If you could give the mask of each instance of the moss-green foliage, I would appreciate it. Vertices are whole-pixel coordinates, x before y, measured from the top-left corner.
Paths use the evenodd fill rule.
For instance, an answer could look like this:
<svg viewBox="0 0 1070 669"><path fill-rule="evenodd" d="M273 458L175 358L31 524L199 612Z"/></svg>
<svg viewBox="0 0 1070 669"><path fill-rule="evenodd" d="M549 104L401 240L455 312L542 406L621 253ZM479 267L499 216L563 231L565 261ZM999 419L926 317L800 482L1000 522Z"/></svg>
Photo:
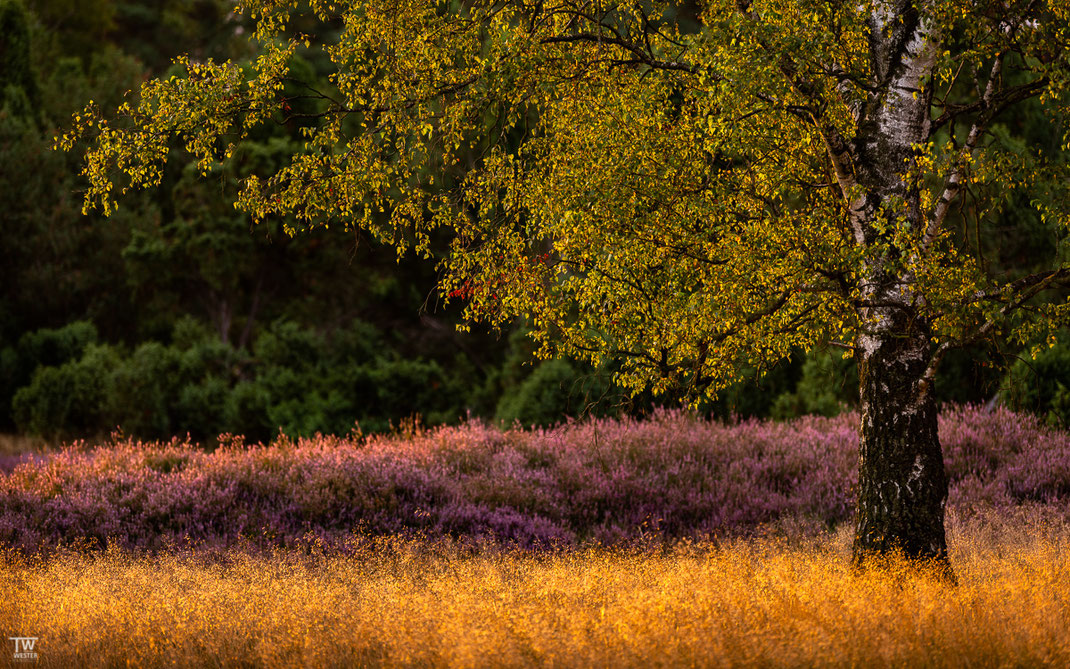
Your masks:
<svg viewBox="0 0 1070 669"><path fill-rule="evenodd" d="M32 69L31 58L31 39L28 14L20 0L0 0L0 110L19 116L31 117L36 116L36 108L39 101L39 92L35 75Z"/></svg>
<svg viewBox="0 0 1070 669"><path fill-rule="evenodd" d="M6 410L11 408L14 395L18 389L30 383L36 369L43 367L59 367L71 361L80 359L88 347L98 341L98 334L95 326L85 321L76 321L60 328L47 328L23 335L15 345L0 346L0 377L5 381L0 386L0 404L5 410L0 412L0 424L11 427L10 413Z"/></svg>
<svg viewBox="0 0 1070 669"><path fill-rule="evenodd" d="M14 418L21 429L32 433L51 436L61 432L80 434L104 430L109 384L112 373L121 363L119 352L111 346L91 343L80 357L58 366L45 366L37 369L30 384L16 392L12 402Z"/></svg>
<svg viewBox="0 0 1070 669"><path fill-rule="evenodd" d="M47 328L23 335L18 344L19 360L26 366L25 373L30 373L39 366L58 366L81 357L88 347L98 341L97 329L92 323L85 321L76 321L63 327L53 329Z"/></svg>
<svg viewBox="0 0 1070 669"><path fill-rule="evenodd" d="M473 396L476 405L485 394L493 397L494 417L507 425L517 422L525 426L551 426L572 417L578 417L644 413L653 406L648 396L633 399L613 385L611 367L596 368L582 362L561 360L532 361L534 343L530 337L530 328L518 326L509 336L506 356L501 364L491 371L482 389L477 389Z"/></svg>
<svg viewBox="0 0 1070 669"><path fill-rule="evenodd" d="M462 382L472 380L451 377L434 360L405 358L398 353L396 346L368 323L353 321L348 328L335 330L331 337L282 321L259 337L254 347L254 356L258 369L255 384L242 388L243 411L248 411L264 398L271 398L267 408L265 424L290 434L309 434L316 431L345 433L359 423L363 431L383 431L416 413L432 424L455 420L465 413L465 398Z"/></svg>
<svg viewBox="0 0 1070 669"><path fill-rule="evenodd" d="M44 331L27 336L20 345L26 356L14 359L39 361L28 383L14 394L13 411L18 427L26 432L59 437L106 432L116 427L133 436L159 439L185 432L203 440L225 432L248 435L252 439L268 439L280 430L292 436L325 433L347 433L358 424L364 432L384 431L416 414L429 425L457 420L468 409L465 389L476 385L476 379L448 373L434 360L402 358L387 338L369 324L357 321L328 335L284 321L277 322L258 337L250 353L223 342L207 328L191 320L180 321L169 344L147 341L133 349L96 343L95 329L83 322L57 331Z"/></svg>
<svg viewBox="0 0 1070 669"><path fill-rule="evenodd" d="M547 426L563 421L569 416L581 413L591 399L591 395L584 386L583 380L573 365L563 360L550 360L540 363L528 377L501 397L496 410L496 418L507 423L517 422L526 426L534 425Z"/></svg>
<svg viewBox="0 0 1070 669"><path fill-rule="evenodd" d="M1049 424L1064 428L1070 427L1070 336L1064 334L1053 347L1041 350L1033 360L1027 354L1013 364L1003 380L1000 392L1001 397L1011 408L1033 412L1043 417Z"/></svg>
<svg viewBox="0 0 1070 669"><path fill-rule="evenodd" d="M718 395L717 400L704 407L710 414L724 419L758 417L769 417L777 399L782 395L793 391L800 378L805 358L801 353L797 352L760 376L754 370L750 370L748 377L726 389Z"/></svg>
<svg viewBox="0 0 1070 669"><path fill-rule="evenodd" d="M836 415L846 408L857 404L857 366L853 358L845 359L840 352L834 351L816 352L808 357L803 364L798 384L793 391L779 395L771 408L771 415L777 418L786 419L808 414L831 416Z"/></svg>

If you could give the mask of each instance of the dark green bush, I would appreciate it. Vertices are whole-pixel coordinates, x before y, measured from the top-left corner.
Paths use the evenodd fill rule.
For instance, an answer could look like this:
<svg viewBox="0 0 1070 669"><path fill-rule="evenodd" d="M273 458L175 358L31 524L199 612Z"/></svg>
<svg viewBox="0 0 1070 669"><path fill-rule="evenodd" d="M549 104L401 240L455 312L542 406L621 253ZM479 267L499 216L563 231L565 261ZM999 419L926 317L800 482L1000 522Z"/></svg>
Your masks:
<svg viewBox="0 0 1070 669"><path fill-rule="evenodd" d="M1070 426L1070 336L1063 334L1053 347L1041 350L1035 359L1030 359L1027 353L1010 367L1001 384L1000 397L1008 406L1016 410L1031 412L1043 417L1050 425L1066 428Z"/></svg>
<svg viewBox="0 0 1070 669"><path fill-rule="evenodd" d="M12 404L14 418L20 430L49 437L99 433L108 427L105 421L106 409L110 403L107 395L110 377L121 363L121 356L117 349L107 345L91 344L79 359L66 362L59 366L41 366L34 373L31 383L16 392Z"/></svg>
<svg viewBox="0 0 1070 669"><path fill-rule="evenodd" d="M81 357L88 347L98 341L97 329L92 323L85 321L76 321L60 328L39 330L23 335L18 342L18 355L23 372L29 377L40 366L59 366Z"/></svg>
<svg viewBox="0 0 1070 669"><path fill-rule="evenodd" d="M585 415L600 415L607 412L617 395L610 393L609 380L606 375L579 370L565 360L548 360L539 364L531 374L518 385L508 388L497 405L496 418L506 423L518 422L523 425L549 426L562 421L570 416Z"/></svg>
<svg viewBox="0 0 1070 669"><path fill-rule="evenodd" d="M22 335L16 346L7 346L0 349L0 395L0 422L6 426L17 424L12 413L13 398L18 389L28 385L37 369L42 366L58 367L72 360L80 358L88 346L98 341L97 329L87 321L77 321L60 328L39 330Z"/></svg>
<svg viewBox="0 0 1070 669"><path fill-rule="evenodd" d="M795 389L801 375L805 359L800 352L776 365L758 379L753 370L749 371L741 381L721 391L716 400L701 407L708 414L722 419L758 417L770 417L775 401L783 394L790 393Z"/></svg>
<svg viewBox="0 0 1070 669"><path fill-rule="evenodd" d="M853 358L844 359L840 351L814 352L804 362L798 383L793 391L779 395L771 408L771 416L778 419L788 419L809 414L832 416L839 414L844 408L856 405L858 401L857 366Z"/></svg>
<svg viewBox="0 0 1070 669"><path fill-rule="evenodd" d="M179 433L188 433L196 439L211 438L224 432L235 432L224 422L230 389L227 381L215 375L207 375L196 382L188 384L180 389L174 407L176 425Z"/></svg>
<svg viewBox="0 0 1070 669"><path fill-rule="evenodd" d="M113 370L107 381L107 401L105 414L106 424L121 425L128 434L154 438L165 438L178 431L171 408L184 382L182 353L178 350L155 342L147 342L139 347Z"/></svg>
<svg viewBox="0 0 1070 669"><path fill-rule="evenodd" d="M93 327L83 323L57 331L42 331L26 338L31 364L41 361L31 383L17 393L16 419L21 430L52 436L104 434L119 425L130 436L159 439L186 432L196 439L210 439L222 433L242 434L253 440L268 440L280 430L291 436L350 432L358 422L364 432L385 431L416 415L429 425L457 420L465 414L471 379L447 373L437 361L420 358L403 358L374 327L358 320L328 336L283 320L275 323L257 337L251 354L221 341L206 328L187 319L176 324L171 343L145 342L132 351L83 343L95 339ZM0 363L9 366L11 353L3 354Z"/></svg>
<svg viewBox="0 0 1070 669"><path fill-rule="evenodd" d="M228 395L223 417L223 422L228 431L243 435L252 442L267 442L278 433L279 426L271 421L269 414L272 397L264 386L254 381L241 381L236 384Z"/></svg>

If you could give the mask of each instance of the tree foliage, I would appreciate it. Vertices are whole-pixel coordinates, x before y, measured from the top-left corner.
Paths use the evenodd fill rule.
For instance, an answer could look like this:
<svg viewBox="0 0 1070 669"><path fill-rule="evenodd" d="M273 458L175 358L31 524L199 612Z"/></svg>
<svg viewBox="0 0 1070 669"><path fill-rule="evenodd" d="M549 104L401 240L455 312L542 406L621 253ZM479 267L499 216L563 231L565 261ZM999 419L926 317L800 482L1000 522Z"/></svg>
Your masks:
<svg viewBox="0 0 1070 669"><path fill-rule="evenodd" d="M0 34L3 38L0 48L0 107L16 107L15 111L25 114L28 108L38 102L39 94L36 79L32 70L30 60L30 32L27 12L20 2L13 0L4 0L0 5Z"/></svg>
<svg viewBox="0 0 1070 669"><path fill-rule="evenodd" d="M240 140L263 123L299 125L306 142L279 170L244 177L235 204L259 221L286 217L294 230L323 225L359 226L400 249L427 253L439 229L452 232L450 251L441 264L443 298L464 301L468 318L500 325L519 315L529 320L543 356L565 353L592 361L622 360L615 379L625 387L661 392L683 384L695 397L728 385L746 368L764 370L793 351L832 341L852 350L880 308L872 272L894 277L929 333L937 363L947 349L998 333L1025 341L1067 320L1066 303L1033 299L1067 276L1067 135L1048 148L1021 144L999 130L1003 112L1030 99L1041 105L1052 126L1065 130L1070 9L1062 2L832 2L801 0L707 3L693 26L675 5L641 0L610 4L495 2L457 4L432 0L312 1L306 8L325 29L317 33L290 30L303 4L282 0L244 0L238 9L254 21L260 54L251 65L179 58L180 74L146 82L137 97L107 117L92 103L57 142L66 149L88 136L86 208L114 212L117 194L160 183L172 140L178 138L206 172L226 164ZM998 218L1011 197L1023 201L1058 243L1046 266L1027 275L985 254L969 227ZM877 199L859 156L900 151L881 147L880 119L921 99L926 114L921 141L911 143L893 182ZM335 67L327 83L289 80L295 54L323 50ZM916 71L883 63L875 48L896 36Z"/></svg>
<svg viewBox="0 0 1070 669"><path fill-rule="evenodd" d="M124 101L124 92L168 68L171 57L160 43L198 55L245 58L250 51L243 19L221 0L105 0L79 3L2 1L6 38L0 38L5 89L14 93L0 101L0 199L6 213L0 219L0 379L0 431L21 430L56 438L95 437L121 426L126 434L150 439L185 432L210 440L222 430L267 439L283 428L289 433L348 432L357 420L365 431L382 431L416 413L429 424L458 420L469 411L490 415L505 379L484 379L498 364L500 345L488 337L462 343L452 327L456 310L420 310L434 281L434 268L410 259L397 266L394 252L338 228L289 238L279 218L250 232L249 217L228 205L219 193L232 192L236 178L277 169L300 144L297 127L269 124L252 133L218 181L202 181L184 150L172 150L160 189L126 199L123 210L106 222L80 212L85 183L77 176L79 156L50 152L55 130L90 98L111 109ZM310 360L259 356L260 344L288 327L321 344L303 348ZM69 359L41 353L36 343L81 330L91 321L98 352L71 351ZM290 63L305 82L326 78L327 59ZM189 342L190 316L215 336ZM379 381L395 372L402 380L378 388ZM294 387L266 382L284 375ZM350 326L355 318L365 322L357 336ZM82 382L97 374L103 382ZM12 399L25 389L16 408Z"/></svg>

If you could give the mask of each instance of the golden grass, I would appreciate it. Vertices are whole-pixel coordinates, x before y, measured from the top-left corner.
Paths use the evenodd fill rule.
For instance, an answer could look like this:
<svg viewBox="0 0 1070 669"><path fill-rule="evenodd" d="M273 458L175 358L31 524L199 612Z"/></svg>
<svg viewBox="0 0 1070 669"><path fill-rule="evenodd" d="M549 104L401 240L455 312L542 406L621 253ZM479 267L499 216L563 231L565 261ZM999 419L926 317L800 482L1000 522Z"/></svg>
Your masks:
<svg viewBox="0 0 1070 669"><path fill-rule="evenodd" d="M667 551L588 549L539 555L385 539L371 540L351 555L280 553L264 556L235 551L210 559L195 554L139 557L112 551L90 555L73 551L38 561L7 554L0 561L0 630L6 636L36 636L41 667L132 666L575 666L1070 666L1070 533L1064 520L1037 521L1026 515L959 524L951 537L958 587L903 573L856 575L847 570L848 534L844 531L810 542L763 539L714 545L682 545ZM0 657L8 661L14 645L7 640Z"/></svg>

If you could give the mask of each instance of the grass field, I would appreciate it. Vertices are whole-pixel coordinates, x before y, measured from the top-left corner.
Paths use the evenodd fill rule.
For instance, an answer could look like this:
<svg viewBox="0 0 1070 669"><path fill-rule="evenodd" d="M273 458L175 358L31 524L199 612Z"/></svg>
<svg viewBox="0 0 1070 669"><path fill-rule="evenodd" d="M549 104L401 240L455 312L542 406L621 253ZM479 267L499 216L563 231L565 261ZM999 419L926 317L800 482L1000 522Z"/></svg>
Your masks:
<svg viewBox="0 0 1070 669"><path fill-rule="evenodd" d="M679 543L670 549L573 548L552 552L527 552L439 539L424 541L366 537L341 550L185 551L142 556L118 550L91 553L69 550L27 560L8 552L0 562L0 628L8 636L36 636L40 667L108 666L609 666L1070 666L1070 532L1065 517L1036 507L951 521L950 544L959 582L957 587L910 574L892 565L889 573L853 574L847 567L849 530L791 542L773 537L713 543Z"/></svg>
<svg viewBox="0 0 1070 669"><path fill-rule="evenodd" d="M127 439L39 451L28 443L9 443L0 471L0 625L0 663L13 660L14 637L35 637L38 666L353 667L943 666L996 667L1070 666L1070 436L1008 411L953 407L940 420L949 479L949 543L958 585L914 574L900 564L860 575L849 570L850 500L857 455L857 417L721 424L666 411L644 421L591 420L551 430L503 430L481 423L385 437L319 437L254 444L233 440L209 451L187 442L143 443Z"/></svg>

